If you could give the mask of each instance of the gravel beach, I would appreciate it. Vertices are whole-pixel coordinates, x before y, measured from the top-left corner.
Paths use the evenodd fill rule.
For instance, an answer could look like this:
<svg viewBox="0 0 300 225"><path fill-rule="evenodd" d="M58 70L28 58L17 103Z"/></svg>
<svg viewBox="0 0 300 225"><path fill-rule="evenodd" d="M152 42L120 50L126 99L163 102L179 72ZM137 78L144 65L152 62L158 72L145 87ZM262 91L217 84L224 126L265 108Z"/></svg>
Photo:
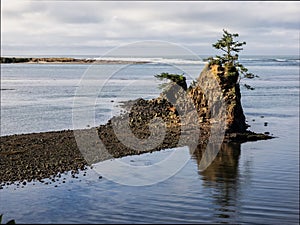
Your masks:
<svg viewBox="0 0 300 225"><path fill-rule="evenodd" d="M129 155L134 155L177 147L180 145L192 146L199 145L203 150L208 142L211 128L208 123L202 123L200 127L200 136L196 144L192 137L198 134L193 127L181 133L180 120L176 115L171 106L166 106L164 102L160 105L149 103L145 104L144 100L140 100L136 107L132 109L129 114L130 126L131 131L137 138L146 140L150 136L149 123L149 118L151 118L159 112L166 124L166 133L162 142L154 148L140 151L126 146L119 140L115 133L113 123L119 123L127 118L122 115L112 118L107 124L87 129L79 130L66 130L49 132L25 134L5 136L0 137L0 187L9 184L16 182L31 181L40 181L46 178L55 177L60 177L63 172L70 171L75 174L80 170L84 170L94 163L113 158L117 158ZM270 136L262 134L257 134L250 132L245 133L234 133L226 134L224 138L224 142L240 142L253 141L272 138ZM128 132L125 132L122 138L128 140L130 139ZM90 137L96 134L97 139L91 141ZM141 117L141 108L144 109L143 117ZM153 110L154 105L158 110ZM179 145L179 138L181 141Z"/></svg>
<svg viewBox="0 0 300 225"><path fill-rule="evenodd" d="M107 124L87 129L72 131L74 130L66 130L49 132L26 134L6 136L0 137L0 184L9 184L16 181L24 181L40 180L54 176L59 176L66 171L71 171L75 172L86 169L90 164L113 158L117 158L129 155L141 154L147 152L157 151L163 149L176 147L177 146L180 135L186 135L186 143L188 144L190 134L187 133L183 134L180 133L180 128L173 126L167 128L165 138L161 144L152 149L140 151L125 146L116 136L112 122L125 120L123 116L118 116L111 119ZM138 121L131 126L132 133L141 139L148 139L150 132L145 119L144 121ZM165 114L164 118L169 121L174 119L167 108L163 113ZM97 138L95 145L93 139L91 142L90 137L95 134ZM99 148L95 149L97 142L104 143ZM126 140L128 134L125 133L123 137ZM138 107L134 112L140 113ZM169 119L166 119L167 112ZM80 141L80 145L78 145L77 141ZM80 150L78 146L82 146ZM142 125L137 123L142 122ZM136 115L131 116L136 117Z"/></svg>

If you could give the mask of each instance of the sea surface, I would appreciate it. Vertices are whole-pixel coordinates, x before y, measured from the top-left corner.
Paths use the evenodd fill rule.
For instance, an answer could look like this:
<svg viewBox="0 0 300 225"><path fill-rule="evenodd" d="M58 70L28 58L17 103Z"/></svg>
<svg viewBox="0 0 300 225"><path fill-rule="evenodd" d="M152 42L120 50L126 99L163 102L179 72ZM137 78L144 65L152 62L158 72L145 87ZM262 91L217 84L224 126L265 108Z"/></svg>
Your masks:
<svg viewBox="0 0 300 225"><path fill-rule="evenodd" d="M210 166L204 171L198 170L201 157L196 151L193 155L188 148L179 149L184 165L171 176L150 185L131 186L122 184L92 169L79 173L77 179L71 178L70 174L64 174L65 182L57 181L49 185L32 182L23 187L14 185L7 186L0 190L0 214L4 214L4 222L14 218L17 223L228 223L271 224L299 224L299 56L243 56L240 62L259 77L251 80L243 78L240 82L242 86L245 82L256 88L252 91L242 87L242 105L251 130L260 133L268 132L276 138L269 140L236 144L228 144L224 146ZM91 127L106 123L112 116L117 115L122 111L121 102L140 98L149 99L157 97L161 90L157 87L162 83L153 76L164 72L184 74L189 84L198 77L205 64L201 57L197 60L182 56L177 58L165 57L142 58L114 57L119 60L152 61L146 64L97 65L79 64L1 64L1 136L17 134ZM177 149L168 149L163 151L134 156L125 157L119 161L134 168L151 166L169 157ZM129 180L137 175L133 170L125 175ZM89 59L94 56L81 56Z"/></svg>

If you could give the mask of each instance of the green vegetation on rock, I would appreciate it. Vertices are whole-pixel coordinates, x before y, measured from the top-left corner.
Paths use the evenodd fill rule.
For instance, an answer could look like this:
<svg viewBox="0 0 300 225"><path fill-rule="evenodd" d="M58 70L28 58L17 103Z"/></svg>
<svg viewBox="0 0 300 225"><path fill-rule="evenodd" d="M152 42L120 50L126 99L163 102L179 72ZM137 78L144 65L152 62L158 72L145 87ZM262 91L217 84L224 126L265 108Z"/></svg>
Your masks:
<svg viewBox="0 0 300 225"><path fill-rule="evenodd" d="M183 75L174 74L164 73L160 73L162 74L158 74L154 76L160 80L162 80L166 79L171 81L182 87L185 91L187 90L186 77L182 74ZM163 89L169 84L163 84L159 86L162 88Z"/></svg>
<svg viewBox="0 0 300 225"><path fill-rule="evenodd" d="M239 56L237 53L244 49L241 47L247 43L234 40L240 35L236 34L232 34L225 30L223 30L224 33L222 38L212 45L216 49L221 50L224 54L208 58L208 63L203 70L197 80L192 82L187 89L186 79L184 75L163 73L154 76L161 80L167 79L165 80L173 81L161 85L163 92L161 96L170 100L183 108L189 109L184 101L184 93L177 86L181 86L193 100L193 103L198 113L199 121L208 122L212 119L212 111L216 116L218 112L219 114L218 107L210 107L208 103L208 99L212 99L216 100L220 97L222 97L226 106L226 133L241 133L245 132L249 126L247 124L241 103L240 82L240 78L253 78L258 76L248 72L248 69L238 62ZM215 96L216 94L214 90L218 89L219 86L222 92L222 96ZM253 90L254 88L247 84L243 85L248 89ZM213 82L214 78L216 78L217 83ZM205 88L206 92L203 91Z"/></svg>
<svg viewBox="0 0 300 225"><path fill-rule="evenodd" d="M236 82L242 78L247 78L251 79L259 76L248 72L248 69L238 62L239 55L237 53L244 49L241 47L246 44L245 40L244 42L235 41L234 39L240 35L236 33L231 34L227 30L223 29L223 37L214 44L212 46L217 49L223 51L222 56L216 55L215 57L211 57L207 58L209 65L210 66L214 65L218 65L221 73L224 73L225 78ZM248 89L255 89L249 85L245 84L244 86Z"/></svg>

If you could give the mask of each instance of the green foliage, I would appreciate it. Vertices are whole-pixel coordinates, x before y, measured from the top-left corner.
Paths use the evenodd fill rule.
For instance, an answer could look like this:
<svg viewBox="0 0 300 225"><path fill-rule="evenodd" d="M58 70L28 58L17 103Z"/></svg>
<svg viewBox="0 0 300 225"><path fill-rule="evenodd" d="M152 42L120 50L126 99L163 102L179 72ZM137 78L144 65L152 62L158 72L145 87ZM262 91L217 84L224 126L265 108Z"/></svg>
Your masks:
<svg viewBox="0 0 300 225"><path fill-rule="evenodd" d="M11 220L6 223L7 224L16 224L15 221L16 220ZM0 224L2 224L2 220L3 214L0 214Z"/></svg>
<svg viewBox="0 0 300 225"><path fill-rule="evenodd" d="M222 56L217 55L214 57L210 57L206 59L209 61L209 66L214 65L219 65L226 69L228 71L228 75L235 75L237 71L238 72L238 76L242 75L244 76L239 78L248 78L253 79L251 78L259 77L258 76L248 72L248 69L238 62L239 55L237 53L244 49L241 47L247 43L245 42L241 42L233 40L240 35L236 33L232 34L227 31L228 30L223 29L223 37L214 44L212 46L217 49L222 51L223 52ZM246 88L253 90L253 88L249 85L245 85Z"/></svg>
<svg viewBox="0 0 300 225"><path fill-rule="evenodd" d="M180 86L186 91L187 89L186 79L184 75L172 74L166 73L163 73L155 75L156 78L160 80L164 80L165 79L170 80L170 81L175 83ZM161 90L162 89L165 89L169 84L164 84L160 85Z"/></svg>

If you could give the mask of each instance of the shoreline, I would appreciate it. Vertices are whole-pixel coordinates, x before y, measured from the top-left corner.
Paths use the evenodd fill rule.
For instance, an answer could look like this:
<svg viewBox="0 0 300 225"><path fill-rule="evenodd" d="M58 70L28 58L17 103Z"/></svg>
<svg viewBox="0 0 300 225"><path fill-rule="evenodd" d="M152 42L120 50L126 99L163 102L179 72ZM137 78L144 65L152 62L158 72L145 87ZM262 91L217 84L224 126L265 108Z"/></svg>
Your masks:
<svg viewBox="0 0 300 225"><path fill-rule="evenodd" d="M168 87L158 98L147 100L141 98L123 103L124 112L117 116L113 116L105 125L79 130L68 130L4 136L0 137L0 186L24 180L30 181L35 180L41 181L46 178L55 177L67 171L77 172L85 169L89 166L108 159L124 157L130 155L134 155L186 146L204 150L210 145L233 142L239 143L275 138L267 134L255 133L247 130L247 125L240 101L240 90L235 80L227 79L223 71L220 76L218 68L210 68L206 66L200 75L197 86L188 91L183 88L180 92L175 84ZM209 93L203 93L202 88L207 87L214 91L217 85L221 85L226 106L226 118L216 105L215 113L219 113L220 118L225 118L224 129L214 130L215 121L211 114L211 107L208 103ZM66 58L12 58L15 63L81 63L93 63L93 60ZM127 61L100 60L101 63L123 63ZM187 102L184 97L187 91L193 102ZM1 58L1 62L10 63L10 58ZM180 116L179 112L184 112L184 117ZM161 131L163 125L165 129L163 135ZM122 144L122 140L126 140L126 144ZM193 110L193 104L198 111ZM144 62L130 62L134 63L146 63ZM214 84L215 77L218 82ZM118 130L116 134L115 130L116 126ZM170 102L174 100L174 105Z"/></svg>
<svg viewBox="0 0 300 225"><path fill-rule="evenodd" d="M172 129L168 131L162 144L153 149L145 151L137 151L124 146L115 135L111 124L107 124L87 129L77 130L66 130L24 134L19 134L4 136L0 136L0 189L7 185L24 182L38 181L43 182L43 179L51 178L59 179L63 173L70 172L74 174L87 169L94 163L110 159L123 157L130 155L136 155L178 147L178 130ZM243 143L249 141L255 141L275 138L267 135L250 132L242 134L234 133L225 135L223 143L233 142L238 143ZM87 139L96 132L104 145L104 149L93 150L96 145ZM209 136L209 132L202 132L203 135L199 138L198 146L202 149L206 148L207 143ZM85 143L86 151L90 151L88 160L79 149L77 143L78 138ZM136 128L134 133L139 133L140 138L147 138L147 131ZM194 131L190 130L188 134L183 134L186 141L185 146L190 146L194 143L189 143L189 136ZM202 127L203 131L209 129L209 127ZM76 132L76 139L73 133Z"/></svg>
<svg viewBox="0 0 300 225"><path fill-rule="evenodd" d="M121 60L115 59L117 60L110 60L104 59L106 60L96 59L83 59L73 58L57 57L33 58L27 57L29 58L17 57L1 57L0 64L141 64L152 63L149 61L137 61Z"/></svg>

